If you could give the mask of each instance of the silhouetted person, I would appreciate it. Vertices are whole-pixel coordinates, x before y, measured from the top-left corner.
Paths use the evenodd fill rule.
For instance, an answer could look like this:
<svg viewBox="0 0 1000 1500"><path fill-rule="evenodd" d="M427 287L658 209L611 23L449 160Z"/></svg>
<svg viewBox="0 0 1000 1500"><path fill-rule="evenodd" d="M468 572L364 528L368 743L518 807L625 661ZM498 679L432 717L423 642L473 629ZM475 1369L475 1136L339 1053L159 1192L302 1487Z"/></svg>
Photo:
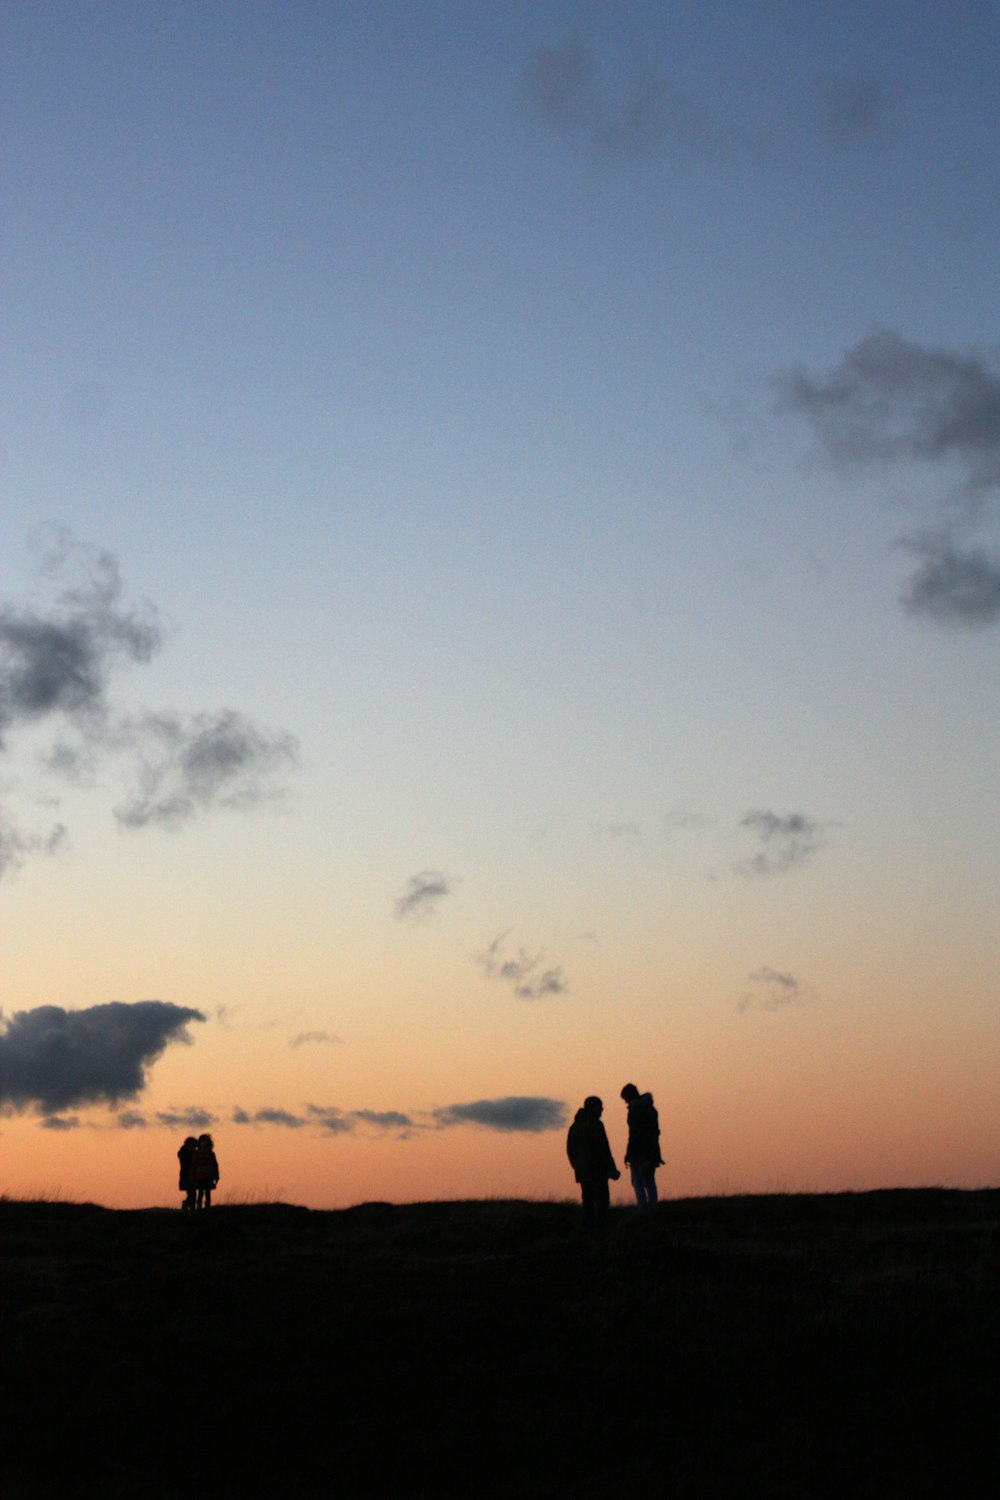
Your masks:
<svg viewBox="0 0 1000 1500"><path fill-rule="evenodd" d="M658 1166L663 1164L659 1146L659 1121L651 1093L641 1094L633 1083L627 1083L621 1091L621 1098L627 1103L628 1137L625 1164L630 1168L631 1178L638 1206L642 1212L650 1211L656 1207L658 1196L655 1173Z"/></svg>
<svg viewBox="0 0 1000 1500"><path fill-rule="evenodd" d="M195 1209L195 1190L191 1177L191 1165L194 1154L197 1148L197 1140L192 1136L188 1136L177 1153L180 1166L179 1183L179 1189L186 1194L181 1206L183 1212Z"/></svg>
<svg viewBox="0 0 1000 1500"><path fill-rule="evenodd" d="M196 1196L196 1207L208 1209L211 1205L211 1192L217 1186L219 1179L219 1170L211 1136L206 1133L198 1138L197 1145L191 1161L190 1175Z"/></svg>
<svg viewBox="0 0 1000 1500"><path fill-rule="evenodd" d="M567 1135L567 1154L581 1191L585 1227L596 1227L603 1223L610 1205L609 1179L618 1180L620 1175L613 1158L601 1117L603 1106L601 1099L595 1096L588 1096L577 1113Z"/></svg>

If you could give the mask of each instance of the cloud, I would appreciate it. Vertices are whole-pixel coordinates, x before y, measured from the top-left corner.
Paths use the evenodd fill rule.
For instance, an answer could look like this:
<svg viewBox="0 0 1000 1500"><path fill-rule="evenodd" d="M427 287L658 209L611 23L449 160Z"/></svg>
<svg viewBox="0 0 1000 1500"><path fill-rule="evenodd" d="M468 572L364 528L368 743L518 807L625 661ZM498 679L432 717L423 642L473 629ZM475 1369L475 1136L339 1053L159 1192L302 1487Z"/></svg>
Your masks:
<svg viewBox="0 0 1000 1500"><path fill-rule="evenodd" d="M62 823L54 824L46 833L26 831L16 824L4 809L0 806L0 880L9 871L17 870L29 854L41 853L47 855L54 855L65 847L68 841L67 830Z"/></svg>
<svg viewBox="0 0 1000 1500"><path fill-rule="evenodd" d="M439 1128L472 1125L502 1133L526 1132L539 1133L558 1129L566 1123L567 1109L563 1102L543 1097L508 1096L496 1099L455 1104L436 1109L433 1116Z"/></svg>
<svg viewBox="0 0 1000 1500"><path fill-rule="evenodd" d="M803 997L800 984L793 975L764 966L748 976L748 982L754 986L753 990L743 993L737 1001L737 1009L741 1012L754 1008L774 1011L800 1003Z"/></svg>
<svg viewBox="0 0 1000 1500"><path fill-rule="evenodd" d="M111 554L80 546L65 532L59 532L56 545L43 559L42 570L50 577L67 570L83 576L60 591L51 610L0 608L0 746L9 729L56 715L89 738L100 732L108 716L107 692L111 676L121 662L147 663L161 646L162 637L154 608L148 604L128 610L121 605L122 585L117 562Z"/></svg>
<svg viewBox="0 0 1000 1500"><path fill-rule="evenodd" d="M739 826L751 832L759 846L755 854L735 867L737 872L748 877L767 876L786 872L800 865L823 846L825 842L820 824L802 814L795 813L782 816L771 811L756 810L746 813Z"/></svg>
<svg viewBox="0 0 1000 1500"><path fill-rule="evenodd" d="M537 117L553 131L579 141L598 153L643 154L668 150L684 154L702 152L714 145L716 133L704 107L691 95L673 86L664 76L642 67L634 68L617 98L599 82L591 52L576 39L557 47L535 50L525 76L526 92Z"/></svg>
<svg viewBox="0 0 1000 1500"><path fill-rule="evenodd" d="M901 540L921 561L900 595L905 612L942 624L991 625L999 619L1000 554L968 543L967 530L996 519L1000 494L1000 374L978 354L923 347L888 330L877 330L852 347L826 376L815 377L798 368L778 380L778 412L799 415L809 423L822 454L833 467L850 472L875 471L903 476L920 469L930 480L929 501L934 523L930 530Z"/></svg>
<svg viewBox="0 0 1000 1500"><path fill-rule="evenodd" d="M346 1116L338 1108L318 1106L309 1104L307 1110L311 1123L319 1127L324 1133L333 1135L350 1132L354 1127L353 1119Z"/></svg>
<svg viewBox="0 0 1000 1500"><path fill-rule="evenodd" d="M779 410L797 413L809 420L823 452L834 463L850 467L885 466L906 462L938 465L949 460L957 465L967 493L977 495L1000 485L1000 374L989 368L980 356L925 348L888 330L877 330L851 347L828 376L815 378L798 368L778 380Z"/></svg>
<svg viewBox="0 0 1000 1500"><path fill-rule="evenodd" d="M447 877L440 871L424 870L412 876L394 904L394 911L397 919L402 920L413 917L428 916L436 910L437 903L451 892L451 886Z"/></svg>
<svg viewBox="0 0 1000 1500"><path fill-rule="evenodd" d="M568 985L563 976L561 966L546 968L544 951L532 954L521 947L516 958L504 958L504 945L510 931L498 935L484 952L476 956L476 961L486 977L498 979L510 985L519 998L531 1000L567 992Z"/></svg>
<svg viewBox="0 0 1000 1500"><path fill-rule="evenodd" d="M40 1123L42 1128L58 1132L67 1132L81 1128L81 1122L77 1116L65 1116L51 1115L42 1119Z"/></svg>
<svg viewBox="0 0 1000 1500"><path fill-rule="evenodd" d="M138 760L138 791L114 811L123 826L136 829L152 824L175 828L212 807L249 808L275 797L274 775L297 762L298 748L293 735L265 731L239 712L227 708L219 712L182 715L170 711L147 715L133 723L133 738Z"/></svg>
<svg viewBox="0 0 1000 1500"><path fill-rule="evenodd" d="M74 1106L96 1103L116 1104L136 1098L146 1085L146 1072L172 1041L188 1042L187 1024L206 1019L200 1011L156 1000L146 1000L134 1003L112 1002L73 1012L53 1005L15 1013L0 1032L0 1106L19 1111L35 1105L45 1114L55 1114Z"/></svg>
<svg viewBox="0 0 1000 1500"><path fill-rule="evenodd" d="M410 1115L396 1111L376 1111L364 1109L351 1111L351 1119L383 1131L395 1131L405 1138L415 1127L415 1123Z"/></svg>
<svg viewBox="0 0 1000 1500"><path fill-rule="evenodd" d="M116 710L113 687L127 666L148 663L162 647L163 636L153 604L126 605L118 563L111 553L82 545L64 530L56 530L54 543L42 548L40 573L52 595L48 603L0 607L0 751L8 753L15 733L42 725L48 742L38 750L38 764L46 774L76 783L89 783L108 761L121 767L132 789L114 813L125 827L178 826L214 808L250 808L278 795L277 776L298 762L298 745L291 734L266 730L235 709L185 714L167 710L130 716ZM0 809L0 877L18 867L29 854L52 852L66 841L66 829L59 823L46 833L25 830L8 809Z"/></svg>
<svg viewBox="0 0 1000 1500"><path fill-rule="evenodd" d="M826 79L818 88L816 100L817 115L823 136L831 144L843 147L877 144L888 135L887 99L884 89L876 80L867 77Z"/></svg>
<svg viewBox="0 0 1000 1500"><path fill-rule="evenodd" d="M117 1116L116 1123L121 1130L143 1130L149 1128L149 1119L139 1111L123 1111Z"/></svg>
<svg viewBox="0 0 1000 1500"><path fill-rule="evenodd" d="M297 1048L310 1044L324 1044L337 1045L342 1044L342 1038L334 1034L320 1030L313 1030L300 1033L290 1039L288 1045L292 1048Z"/></svg>
<svg viewBox="0 0 1000 1500"><path fill-rule="evenodd" d="M205 1130L216 1122L217 1116L208 1110L195 1106L191 1106L184 1110L158 1111L155 1118L158 1126L173 1129Z"/></svg>
<svg viewBox="0 0 1000 1500"><path fill-rule="evenodd" d="M913 616L925 617L942 624L982 627L995 623L1000 616L1000 554L987 552L979 548L959 548L948 534L936 533L904 543L921 558L921 563L908 582L901 599L904 610Z"/></svg>

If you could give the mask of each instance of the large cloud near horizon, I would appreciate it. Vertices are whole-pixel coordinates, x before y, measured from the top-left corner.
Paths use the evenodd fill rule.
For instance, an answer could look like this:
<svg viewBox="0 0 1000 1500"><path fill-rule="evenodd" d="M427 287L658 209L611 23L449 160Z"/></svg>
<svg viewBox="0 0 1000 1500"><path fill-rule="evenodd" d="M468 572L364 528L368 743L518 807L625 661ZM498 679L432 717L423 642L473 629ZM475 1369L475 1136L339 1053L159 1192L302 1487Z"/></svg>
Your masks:
<svg viewBox="0 0 1000 1500"><path fill-rule="evenodd" d="M777 380L778 412L795 414L808 421L824 460L846 473L880 472L904 481L920 472L930 481L930 523L901 540L921 561L905 587L900 602L907 613L942 625L988 626L1000 620L1000 552L969 540L971 529L996 520L1000 506L1000 374L980 354L925 347L888 330L877 330L850 347L831 371L816 377L798 367Z"/></svg>
<svg viewBox="0 0 1000 1500"><path fill-rule="evenodd" d="M36 1106L45 1115L89 1104L119 1105L136 1099L145 1088L147 1071L171 1042L189 1043L188 1024L207 1019L201 1011L156 1000L133 1002L111 1002L75 1011L52 1005L19 1012L0 1024L0 1109L17 1112Z"/></svg>

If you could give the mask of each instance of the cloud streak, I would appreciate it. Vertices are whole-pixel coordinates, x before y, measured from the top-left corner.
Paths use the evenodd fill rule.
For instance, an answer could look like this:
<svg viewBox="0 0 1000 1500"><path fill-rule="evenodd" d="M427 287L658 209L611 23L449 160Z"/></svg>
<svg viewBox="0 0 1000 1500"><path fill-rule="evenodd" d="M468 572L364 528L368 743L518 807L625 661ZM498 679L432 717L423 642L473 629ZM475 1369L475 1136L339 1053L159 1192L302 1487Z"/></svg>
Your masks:
<svg viewBox="0 0 1000 1500"><path fill-rule="evenodd" d="M145 1088L147 1071L171 1042L189 1043L188 1024L206 1020L201 1011L155 1000L131 1003L113 1002L72 1012L53 1005L15 1013L0 1032L0 1106L18 1112L34 1106L46 1114L56 1114L73 1107L101 1103L115 1105L135 1099Z"/></svg>
<svg viewBox="0 0 1000 1500"><path fill-rule="evenodd" d="M436 1109L432 1114L437 1126L442 1129L469 1125L501 1133L527 1133L536 1134L559 1129L567 1122L567 1108L564 1102L549 1098L534 1096L509 1096L464 1103L458 1103Z"/></svg>

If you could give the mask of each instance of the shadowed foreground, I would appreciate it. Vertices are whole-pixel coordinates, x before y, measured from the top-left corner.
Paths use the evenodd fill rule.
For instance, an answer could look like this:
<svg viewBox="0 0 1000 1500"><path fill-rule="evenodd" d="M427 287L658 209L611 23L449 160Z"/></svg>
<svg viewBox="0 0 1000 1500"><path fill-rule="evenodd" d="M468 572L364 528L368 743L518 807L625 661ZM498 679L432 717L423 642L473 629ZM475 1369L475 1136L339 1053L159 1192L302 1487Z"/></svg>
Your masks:
<svg viewBox="0 0 1000 1500"><path fill-rule="evenodd" d="M649 1218L617 1209L603 1233L582 1235L575 1206L513 1202L371 1205L329 1213L278 1205L218 1207L203 1215L0 1201L4 1440L0 1456L0 1493L8 1500L98 1491L109 1497L239 1496L438 1497L597 1495L639 1485L655 1494L812 1497L992 1495L1000 1478L997 1399L1000 1392L1000 1191L896 1191L852 1195L742 1197L668 1202Z"/></svg>

